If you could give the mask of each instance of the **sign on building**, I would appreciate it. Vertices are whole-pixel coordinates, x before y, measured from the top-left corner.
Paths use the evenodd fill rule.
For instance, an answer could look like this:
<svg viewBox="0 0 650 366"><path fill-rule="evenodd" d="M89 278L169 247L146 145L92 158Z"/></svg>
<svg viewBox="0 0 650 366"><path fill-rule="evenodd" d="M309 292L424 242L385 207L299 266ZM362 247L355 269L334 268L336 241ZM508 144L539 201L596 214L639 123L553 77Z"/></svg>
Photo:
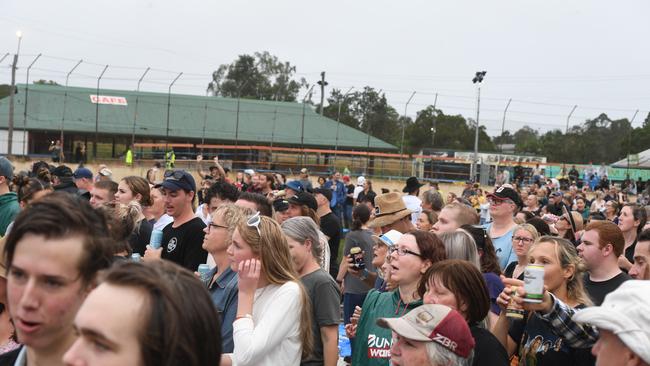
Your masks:
<svg viewBox="0 0 650 366"><path fill-rule="evenodd" d="M116 105L127 106L127 100L125 97L113 96L94 95L90 95L90 99L93 104L101 104Z"/></svg>

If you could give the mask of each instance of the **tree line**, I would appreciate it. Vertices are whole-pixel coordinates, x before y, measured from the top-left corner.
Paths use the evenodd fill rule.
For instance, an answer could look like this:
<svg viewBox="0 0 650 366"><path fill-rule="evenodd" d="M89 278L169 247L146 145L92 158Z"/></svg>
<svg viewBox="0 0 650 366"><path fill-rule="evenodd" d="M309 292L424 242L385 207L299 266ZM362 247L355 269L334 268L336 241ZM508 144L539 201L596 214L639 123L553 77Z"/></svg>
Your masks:
<svg viewBox="0 0 650 366"><path fill-rule="evenodd" d="M410 117L401 116L388 102L384 93L370 86L345 94L335 87L330 90L323 112L325 116L357 129L399 147L403 146L404 153L416 154L426 148L445 150L474 150L475 121L460 115L445 114L443 110L430 105L417 112L414 120ZM483 152L498 152L501 144L514 144L514 153L546 156L550 161L577 163L600 162L611 163L626 157L628 153L638 153L650 147L650 112L641 127L633 128L628 119L613 120L603 113L565 132L557 129L542 133L526 125L513 133L506 131L501 135L493 138L486 133L485 126L479 126L479 150ZM252 55L241 55L231 63L221 65L213 73L207 90L216 96L295 102L301 90L307 90L312 86L303 78L296 78L296 66L266 52L259 52ZM306 102L315 105L319 113L322 106L315 104L308 94ZM404 137L402 142L402 127L404 131Z"/></svg>

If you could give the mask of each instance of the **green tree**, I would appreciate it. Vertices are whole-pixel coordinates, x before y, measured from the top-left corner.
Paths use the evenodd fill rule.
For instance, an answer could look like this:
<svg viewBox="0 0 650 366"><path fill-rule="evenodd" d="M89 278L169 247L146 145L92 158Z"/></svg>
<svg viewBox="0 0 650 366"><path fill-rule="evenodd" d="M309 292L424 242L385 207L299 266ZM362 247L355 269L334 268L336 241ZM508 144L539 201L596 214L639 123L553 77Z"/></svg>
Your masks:
<svg viewBox="0 0 650 366"><path fill-rule="evenodd" d="M33 84L42 85L50 85L59 86L61 85L57 82L52 80L38 79L40 80L33 81Z"/></svg>
<svg viewBox="0 0 650 366"><path fill-rule="evenodd" d="M401 126L399 122L399 115L393 107L388 104L385 94L380 94L372 87L366 86L362 90L351 93L346 96L338 89L333 89L328 99L328 104L323 111L325 116L335 120L338 118L340 122L369 134L384 141L398 146L401 140ZM340 106L340 116L339 113L339 104Z"/></svg>
<svg viewBox="0 0 650 366"><path fill-rule="evenodd" d="M309 86L305 79L293 80L296 72L296 67L287 62L280 61L277 57L266 52L257 52L253 55L241 55L232 64L222 64L212 74L212 80L208 85L207 90L216 96L265 100L286 101L295 102L301 88Z"/></svg>
<svg viewBox="0 0 650 366"><path fill-rule="evenodd" d="M407 134L406 150L412 153L416 153L425 148L464 150L466 151L474 149L475 132L473 119L467 120L460 115L454 116L445 115L442 110L434 109L433 106L429 106L418 112L414 123L410 123L407 129ZM480 126L479 131L479 151L496 151L495 145L486 132L485 126ZM432 127L435 131L433 135Z"/></svg>

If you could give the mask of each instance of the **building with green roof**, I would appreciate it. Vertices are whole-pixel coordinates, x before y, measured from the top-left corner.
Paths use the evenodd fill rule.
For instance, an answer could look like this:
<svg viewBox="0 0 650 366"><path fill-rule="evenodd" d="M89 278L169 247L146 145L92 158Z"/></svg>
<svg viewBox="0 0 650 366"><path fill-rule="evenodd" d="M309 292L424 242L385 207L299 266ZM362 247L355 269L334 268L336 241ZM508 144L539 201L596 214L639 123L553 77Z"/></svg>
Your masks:
<svg viewBox="0 0 650 366"><path fill-rule="evenodd" d="M163 143L198 146L203 144L280 146L317 149L331 149L394 152L396 147L353 128L317 114L310 106L299 103L254 100L117 90L85 88L32 84L28 86L18 85L15 100L14 131L20 134L25 129L28 133L27 153L32 154L47 154L48 145L58 138L62 130L64 137L64 151L70 154L80 142L88 145L88 155L92 157L92 146L97 132L98 138L98 157L108 158L121 155L133 138L137 145L154 145ZM0 129L8 129L9 97L0 99Z"/></svg>

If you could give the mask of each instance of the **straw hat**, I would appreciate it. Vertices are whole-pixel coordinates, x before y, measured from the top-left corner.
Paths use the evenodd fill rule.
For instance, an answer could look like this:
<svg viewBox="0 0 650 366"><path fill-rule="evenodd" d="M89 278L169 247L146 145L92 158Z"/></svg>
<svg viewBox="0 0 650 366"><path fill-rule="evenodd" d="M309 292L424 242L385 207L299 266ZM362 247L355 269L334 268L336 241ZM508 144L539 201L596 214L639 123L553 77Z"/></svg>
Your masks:
<svg viewBox="0 0 650 366"><path fill-rule="evenodd" d="M411 210L407 209L400 193L396 192L392 192L380 195L375 198L375 206L374 219L367 224L370 228L387 226L411 214Z"/></svg>

